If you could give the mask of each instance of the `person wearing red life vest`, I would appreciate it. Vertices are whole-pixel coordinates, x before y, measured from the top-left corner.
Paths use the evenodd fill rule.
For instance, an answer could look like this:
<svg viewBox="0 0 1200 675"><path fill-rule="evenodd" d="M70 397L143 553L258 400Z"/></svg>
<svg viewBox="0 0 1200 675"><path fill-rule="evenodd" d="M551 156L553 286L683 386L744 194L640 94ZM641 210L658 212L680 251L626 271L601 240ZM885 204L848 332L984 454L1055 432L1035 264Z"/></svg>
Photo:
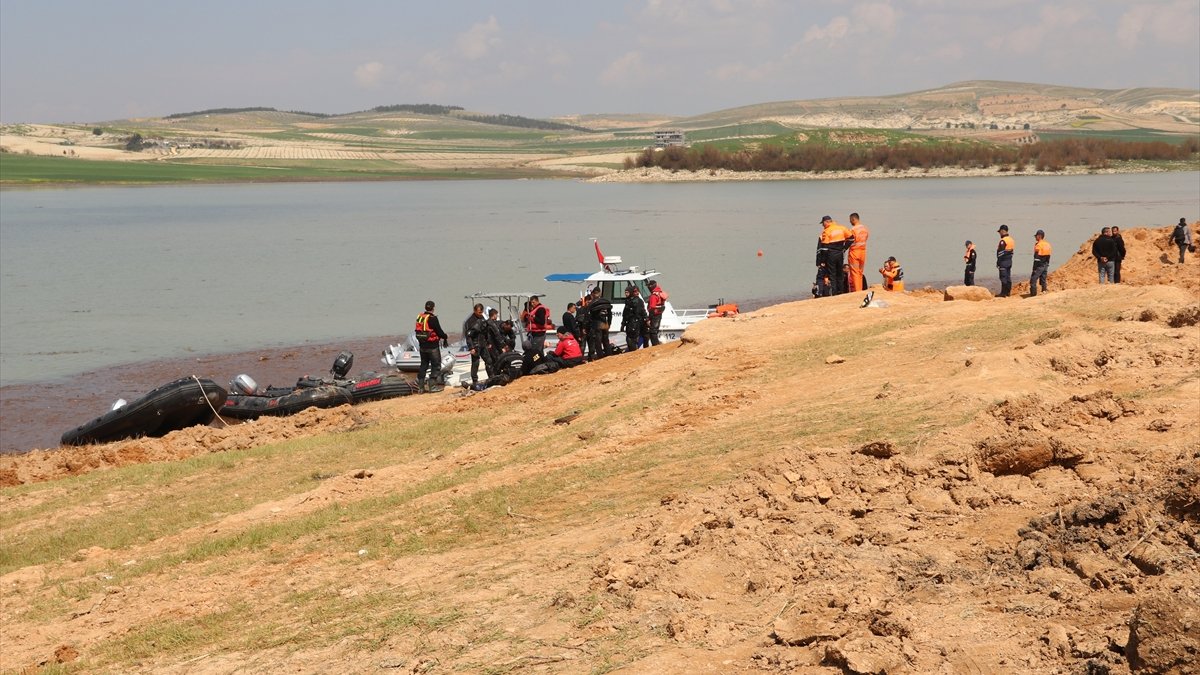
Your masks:
<svg viewBox="0 0 1200 675"><path fill-rule="evenodd" d="M448 346L448 336L441 327L438 318L434 313L435 303L431 299L424 304L425 310L416 318L415 333L419 348L420 362L417 378L418 390L427 393L442 391L441 355L439 345ZM425 378L428 370L428 379Z"/></svg>
<svg viewBox="0 0 1200 675"><path fill-rule="evenodd" d="M538 296L532 296L529 301L530 307L528 318L528 327L529 339L532 345L532 351L540 356L544 356L544 346L547 332L555 327L550 317L550 309L541 303Z"/></svg>
<svg viewBox="0 0 1200 675"><path fill-rule="evenodd" d="M649 292L647 304L648 319L649 323L647 337L650 345L655 346L660 344L659 334L662 318L665 310L665 306L668 296L667 292L653 278L647 281Z"/></svg>

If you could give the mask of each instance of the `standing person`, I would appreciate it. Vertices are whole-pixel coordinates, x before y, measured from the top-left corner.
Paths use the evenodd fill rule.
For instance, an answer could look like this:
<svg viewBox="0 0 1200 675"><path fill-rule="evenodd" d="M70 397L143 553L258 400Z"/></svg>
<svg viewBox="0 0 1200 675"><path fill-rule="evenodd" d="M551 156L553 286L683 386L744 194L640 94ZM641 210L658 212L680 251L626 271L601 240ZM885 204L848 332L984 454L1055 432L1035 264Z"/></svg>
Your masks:
<svg viewBox="0 0 1200 675"><path fill-rule="evenodd" d="M485 362L488 368L489 379L498 373L498 358L503 354L505 342L503 338L502 327L497 309L491 307L488 311L488 317L484 325L485 330L484 334L486 346Z"/></svg>
<svg viewBox="0 0 1200 675"><path fill-rule="evenodd" d="M1111 236L1111 228L1104 226L1099 237L1092 244L1092 254L1097 262L1099 284L1112 283L1114 278L1115 258L1117 251L1116 245Z"/></svg>
<svg viewBox="0 0 1200 675"><path fill-rule="evenodd" d="M578 342L581 336L580 328L577 319L577 304L571 301L568 305L561 318L561 326L567 329Z"/></svg>
<svg viewBox="0 0 1200 675"><path fill-rule="evenodd" d="M472 384L479 383L478 371L481 360L484 364L486 374L489 378L492 374L487 348L487 320L484 316L484 306L478 302L473 308L472 314L467 317L463 325L463 336L471 355L471 366L470 371Z"/></svg>
<svg viewBox="0 0 1200 675"><path fill-rule="evenodd" d="M550 311L548 307L540 303L540 298L532 295L529 301L528 328L529 338L534 352L540 356L544 356L544 345L547 332L555 327L550 318Z"/></svg>
<svg viewBox="0 0 1200 675"><path fill-rule="evenodd" d="M1189 226L1185 218L1180 218L1178 223L1173 230L1170 239L1178 248L1179 252L1178 263L1182 265L1185 261L1185 252L1192 246L1192 234Z"/></svg>
<svg viewBox="0 0 1200 675"><path fill-rule="evenodd" d="M1113 225L1112 230L1112 237L1116 246L1117 254L1114 260L1114 276L1113 274L1114 283L1121 283L1122 279L1121 272L1122 262L1126 254L1126 250L1122 235L1120 233L1119 227Z"/></svg>
<svg viewBox="0 0 1200 675"><path fill-rule="evenodd" d="M640 296L640 291L636 286L628 285L625 292L626 298L621 329L626 334L626 351L634 351L640 347L639 343L644 334L647 317L645 304Z"/></svg>
<svg viewBox="0 0 1200 675"><path fill-rule="evenodd" d="M966 250L963 257L965 265L964 276L964 286L973 286L975 275L977 259L977 253L972 241L968 240L965 243Z"/></svg>
<svg viewBox="0 0 1200 675"><path fill-rule="evenodd" d="M853 240L849 248L848 261L850 269L849 280L849 291L856 292L865 290L865 271L867 251L867 243L869 236L869 229L861 223L858 212L849 215Z"/></svg>
<svg viewBox="0 0 1200 675"><path fill-rule="evenodd" d="M822 218L820 223L823 229L818 242L816 261L818 267L823 260L831 274L831 291L834 296L847 292L843 282L844 278L840 273L844 264L844 254L846 250L853 242L853 234L849 229L833 220L830 216L826 215Z"/></svg>
<svg viewBox="0 0 1200 675"><path fill-rule="evenodd" d="M662 317L664 313L668 294L653 278L646 282L650 292L650 296L647 302L647 310L649 317L647 336L649 344L655 346L660 344L659 334Z"/></svg>
<svg viewBox="0 0 1200 675"><path fill-rule="evenodd" d="M581 349L585 354L589 353L590 314L589 305L591 298L591 289L588 289L583 292L577 305L576 318L576 324L579 331L577 338L580 345Z"/></svg>
<svg viewBox="0 0 1200 675"><path fill-rule="evenodd" d="M1047 277L1052 248L1049 242L1045 241L1045 232L1040 229L1035 232L1035 243L1033 251L1034 260L1030 282L1030 297L1036 297L1039 283L1043 292L1048 292Z"/></svg>
<svg viewBox="0 0 1200 675"><path fill-rule="evenodd" d="M439 345L448 347L448 337L440 325L440 321L434 312L435 303L431 299L424 304L425 311L416 318L415 331L419 347L420 365L416 379L418 390L427 393L442 391L441 355ZM425 377L428 369L428 378Z"/></svg>
<svg viewBox="0 0 1200 675"><path fill-rule="evenodd" d="M1011 270L1015 243L1009 232L1007 225L1001 225L998 230L1000 237L997 247L997 264L1001 285L1000 292L997 297L1009 297L1011 292Z"/></svg>
<svg viewBox="0 0 1200 675"><path fill-rule="evenodd" d="M588 360L595 360L608 355L611 347L609 339L609 335L612 319L612 302L602 296L602 289L598 286L593 289L588 305L590 326L588 336L589 341Z"/></svg>

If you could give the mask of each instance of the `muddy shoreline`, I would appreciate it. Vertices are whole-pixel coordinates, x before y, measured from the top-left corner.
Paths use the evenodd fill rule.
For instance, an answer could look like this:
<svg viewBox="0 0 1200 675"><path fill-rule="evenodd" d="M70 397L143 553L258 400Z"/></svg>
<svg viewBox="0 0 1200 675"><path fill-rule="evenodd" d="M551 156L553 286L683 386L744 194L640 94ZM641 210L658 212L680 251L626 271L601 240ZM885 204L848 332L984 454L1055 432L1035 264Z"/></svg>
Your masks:
<svg viewBox="0 0 1200 675"><path fill-rule="evenodd" d="M379 358L386 346L401 340L402 336L347 339L331 342L260 348L246 351L134 363L91 371L61 380L0 386L0 453L21 453L36 449L57 448L63 432L105 413L113 401L121 397L131 401L158 386L179 378L194 375L211 379L223 386L240 373L250 374L260 385L291 386L301 375L325 376L339 351L348 350L355 354L354 373L385 369Z"/></svg>
<svg viewBox="0 0 1200 675"><path fill-rule="evenodd" d="M206 377L225 387L238 374L247 373L261 385L289 386L302 376L324 377L340 351L349 349L355 356L353 372L380 371L387 368L380 360L383 349L405 337L392 335L258 348L244 351L132 363L87 372L64 379L0 386L0 454L17 454L39 449L57 449L62 433L107 412L112 403L121 397L130 401L163 384L186 376ZM744 312L781 303L809 299L807 287L797 280L798 296L759 298L739 303ZM956 282L943 281L920 285L943 287ZM460 337L452 332L451 339Z"/></svg>

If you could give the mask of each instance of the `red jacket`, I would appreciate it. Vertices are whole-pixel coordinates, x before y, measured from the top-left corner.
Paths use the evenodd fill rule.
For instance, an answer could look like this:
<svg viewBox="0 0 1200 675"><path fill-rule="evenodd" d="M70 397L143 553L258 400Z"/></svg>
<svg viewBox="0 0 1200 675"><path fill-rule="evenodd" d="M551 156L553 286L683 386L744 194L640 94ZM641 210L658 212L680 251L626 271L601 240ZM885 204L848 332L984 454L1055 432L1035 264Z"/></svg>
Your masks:
<svg viewBox="0 0 1200 675"><path fill-rule="evenodd" d="M577 341L574 336L568 333L560 337L553 353L558 356L564 359L569 359L580 358L584 355Z"/></svg>

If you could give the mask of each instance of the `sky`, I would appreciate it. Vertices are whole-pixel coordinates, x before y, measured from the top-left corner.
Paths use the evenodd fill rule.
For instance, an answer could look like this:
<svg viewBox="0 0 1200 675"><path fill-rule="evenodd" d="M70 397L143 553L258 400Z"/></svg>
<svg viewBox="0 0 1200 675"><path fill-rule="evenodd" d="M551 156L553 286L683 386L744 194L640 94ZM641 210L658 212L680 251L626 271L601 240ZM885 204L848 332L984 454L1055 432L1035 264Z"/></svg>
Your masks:
<svg viewBox="0 0 1200 675"><path fill-rule="evenodd" d="M595 113L696 114L772 101L905 93L976 78L1115 89L1146 86L1200 89L1200 0L602 0L413 1L405 0L0 0L0 122L95 122L230 107L260 107L324 113L347 113L382 105L424 103L461 106L474 112L542 117Z"/></svg>

